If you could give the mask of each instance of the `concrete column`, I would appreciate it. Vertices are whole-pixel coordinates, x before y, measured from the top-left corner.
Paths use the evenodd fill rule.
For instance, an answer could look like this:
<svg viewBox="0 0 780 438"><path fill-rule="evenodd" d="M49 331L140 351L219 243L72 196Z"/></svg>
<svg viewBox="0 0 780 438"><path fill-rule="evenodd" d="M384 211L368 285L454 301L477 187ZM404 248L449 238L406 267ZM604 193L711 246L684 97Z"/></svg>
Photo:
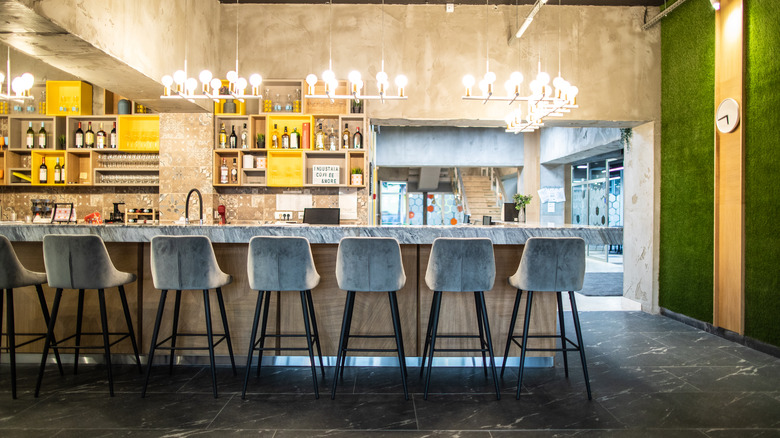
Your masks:
<svg viewBox="0 0 780 438"><path fill-rule="evenodd" d="M533 195L533 199L527 207L526 212L528 222L540 222L540 205L538 193L540 186L540 141L541 135L538 130L531 133L525 133L523 141L524 145L524 164L521 172L522 186L520 193Z"/></svg>

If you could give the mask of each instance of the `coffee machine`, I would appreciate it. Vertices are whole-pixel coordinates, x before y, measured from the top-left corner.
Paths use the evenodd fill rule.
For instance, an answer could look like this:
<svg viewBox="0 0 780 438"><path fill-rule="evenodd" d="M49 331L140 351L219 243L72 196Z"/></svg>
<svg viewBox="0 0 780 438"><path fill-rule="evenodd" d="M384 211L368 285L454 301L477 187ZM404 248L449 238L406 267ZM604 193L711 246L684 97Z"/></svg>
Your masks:
<svg viewBox="0 0 780 438"><path fill-rule="evenodd" d="M107 224L110 223L124 223L124 214L119 208L120 205L125 205L125 202L113 202L113 211L109 214L109 218L103 222Z"/></svg>

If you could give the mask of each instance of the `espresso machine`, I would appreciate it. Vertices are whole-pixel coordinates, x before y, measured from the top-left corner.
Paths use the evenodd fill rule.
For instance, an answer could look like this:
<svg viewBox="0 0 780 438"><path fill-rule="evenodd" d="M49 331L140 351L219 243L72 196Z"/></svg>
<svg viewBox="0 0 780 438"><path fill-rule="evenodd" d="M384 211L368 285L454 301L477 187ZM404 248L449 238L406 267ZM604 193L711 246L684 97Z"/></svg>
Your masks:
<svg viewBox="0 0 780 438"><path fill-rule="evenodd" d="M124 223L124 214L119 208L120 205L125 205L125 202L113 202L113 211L109 214L109 218L103 222L107 224L112 223Z"/></svg>

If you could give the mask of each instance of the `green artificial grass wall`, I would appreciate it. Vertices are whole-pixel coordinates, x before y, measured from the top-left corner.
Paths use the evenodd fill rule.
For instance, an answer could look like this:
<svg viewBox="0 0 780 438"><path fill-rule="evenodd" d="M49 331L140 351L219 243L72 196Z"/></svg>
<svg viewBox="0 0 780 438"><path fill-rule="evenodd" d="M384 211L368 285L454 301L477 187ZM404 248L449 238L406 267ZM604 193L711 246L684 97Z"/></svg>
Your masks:
<svg viewBox="0 0 780 438"><path fill-rule="evenodd" d="M780 2L767 0L746 0L745 5L746 70L745 79L745 98L743 104L746 155L745 168L745 224L746 244L745 261L746 267L745 290L745 335L780 347L780 330L777 323L780 318L780 180L778 173L780 169L780 131L777 124L780 120L780 62L777 55L780 45Z"/></svg>
<svg viewBox="0 0 780 438"><path fill-rule="evenodd" d="M715 33L714 12L708 1L688 1L670 14L661 22L662 74L662 116L659 302L660 306L702 321L712 322L713 313L714 177L714 73Z"/></svg>

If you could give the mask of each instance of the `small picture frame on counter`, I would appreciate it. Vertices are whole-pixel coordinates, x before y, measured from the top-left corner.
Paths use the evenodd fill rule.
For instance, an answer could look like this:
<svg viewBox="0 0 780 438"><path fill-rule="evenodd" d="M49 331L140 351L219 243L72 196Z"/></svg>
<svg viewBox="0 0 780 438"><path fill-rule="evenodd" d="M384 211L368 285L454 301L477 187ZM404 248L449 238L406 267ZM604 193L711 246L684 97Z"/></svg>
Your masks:
<svg viewBox="0 0 780 438"><path fill-rule="evenodd" d="M73 207L73 203L55 203L52 215L51 223L76 223L75 210Z"/></svg>

